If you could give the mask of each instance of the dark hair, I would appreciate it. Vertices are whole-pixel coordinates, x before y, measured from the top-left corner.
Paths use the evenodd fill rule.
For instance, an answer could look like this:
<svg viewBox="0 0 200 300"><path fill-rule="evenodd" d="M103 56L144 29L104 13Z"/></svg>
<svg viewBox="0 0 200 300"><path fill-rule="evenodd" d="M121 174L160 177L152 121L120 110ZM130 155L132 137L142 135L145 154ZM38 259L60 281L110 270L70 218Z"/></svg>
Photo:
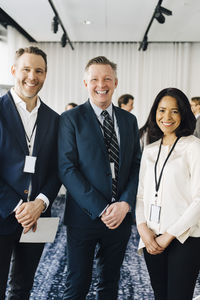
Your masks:
<svg viewBox="0 0 200 300"><path fill-rule="evenodd" d="M72 106L73 108L79 105L75 104L77 103L70 102L72 103L69 103L65 106Z"/></svg>
<svg viewBox="0 0 200 300"><path fill-rule="evenodd" d="M117 64L114 63L109 60L104 56L100 56L96 57L90 60L89 61L86 66L85 68L85 72L87 72L90 66L96 64L106 65L110 65L113 70L114 71L116 76L117 76Z"/></svg>
<svg viewBox="0 0 200 300"><path fill-rule="evenodd" d="M134 97L130 94L124 94L120 96L118 100L118 105L121 109L121 105L123 104L127 105L125 104L128 104L129 100L130 99L134 100Z"/></svg>
<svg viewBox="0 0 200 300"><path fill-rule="evenodd" d="M195 104L200 105L200 97L193 97L192 96L191 101L195 102Z"/></svg>
<svg viewBox="0 0 200 300"><path fill-rule="evenodd" d="M170 96L176 99L179 110L181 117L181 122L179 126L175 131L177 137L186 136L193 134L195 127L196 123L196 119L193 113L192 112L190 104L188 99L186 95L180 90L176 88L166 88L159 92L159 93L156 97L150 112L148 119L148 133L152 140L155 141L162 137L163 133L158 126L156 122L156 113L159 103L162 98L166 96Z"/></svg>
<svg viewBox="0 0 200 300"><path fill-rule="evenodd" d="M44 58L45 64L45 71L47 71L47 57L46 53L37 47L29 46L31 47L22 48L18 49L15 54L15 61L17 61L19 57L20 57L25 53L33 54L42 56L43 60Z"/></svg>
<svg viewBox="0 0 200 300"><path fill-rule="evenodd" d="M139 135L140 139L142 138L145 133L146 135L146 141L147 145L152 143L156 141L158 139L149 134L149 119L150 119L149 115L145 123L139 130Z"/></svg>

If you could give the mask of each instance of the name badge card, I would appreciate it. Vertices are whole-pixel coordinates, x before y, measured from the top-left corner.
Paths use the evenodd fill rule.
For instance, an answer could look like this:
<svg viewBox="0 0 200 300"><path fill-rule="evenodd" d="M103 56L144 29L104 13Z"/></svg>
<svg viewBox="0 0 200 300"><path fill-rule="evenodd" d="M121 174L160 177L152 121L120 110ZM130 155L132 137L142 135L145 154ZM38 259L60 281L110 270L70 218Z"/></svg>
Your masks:
<svg viewBox="0 0 200 300"><path fill-rule="evenodd" d="M151 205L150 217L150 221L155 223L159 223L160 221L160 217L161 207L154 204Z"/></svg>
<svg viewBox="0 0 200 300"><path fill-rule="evenodd" d="M23 171L27 173L35 173L35 167L36 161L36 157L32 156L26 156L25 158L25 162L24 169Z"/></svg>
<svg viewBox="0 0 200 300"><path fill-rule="evenodd" d="M112 175L112 179L115 179L115 173L114 162L111 162L110 165Z"/></svg>

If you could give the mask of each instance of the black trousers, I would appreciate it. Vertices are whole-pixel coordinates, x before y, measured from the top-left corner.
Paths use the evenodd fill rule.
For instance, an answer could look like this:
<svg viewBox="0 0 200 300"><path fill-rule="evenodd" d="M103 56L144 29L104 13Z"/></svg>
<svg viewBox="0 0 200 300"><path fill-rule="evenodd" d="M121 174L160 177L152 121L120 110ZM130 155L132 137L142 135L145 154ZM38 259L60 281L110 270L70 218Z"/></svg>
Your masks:
<svg viewBox="0 0 200 300"><path fill-rule="evenodd" d="M162 254L156 255L150 255L144 248L144 255L150 277L151 283L155 296L155 300L192 300L194 290L196 281L200 268L200 238L189 237L182 245L176 238L168 247Z"/></svg>
<svg viewBox="0 0 200 300"><path fill-rule="evenodd" d="M102 222L102 228L76 228L67 226L67 244L68 270L65 293L64 294L63 300L85 300L91 283L93 262L94 258L96 245L98 245L98 249L96 253L97 265L97 272L98 280L96 298L98 300L116 300L118 293L118 284L120 276L120 268L122 264L126 248L131 232L131 224L130 219L125 219L123 223L117 229L113 230L108 229Z"/></svg>
<svg viewBox="0 0 200 300"><path fill-rule="evenodd" d="M28 300L29 298L33 283L36 270L44 247L43 243L18 243L20 236L21 232L19 231L14 234L6 235L0 235L0 299L3 300L5 299L5 294L8 278L9 269L11 263L10 278L9 283L8 300Z"/></svg>

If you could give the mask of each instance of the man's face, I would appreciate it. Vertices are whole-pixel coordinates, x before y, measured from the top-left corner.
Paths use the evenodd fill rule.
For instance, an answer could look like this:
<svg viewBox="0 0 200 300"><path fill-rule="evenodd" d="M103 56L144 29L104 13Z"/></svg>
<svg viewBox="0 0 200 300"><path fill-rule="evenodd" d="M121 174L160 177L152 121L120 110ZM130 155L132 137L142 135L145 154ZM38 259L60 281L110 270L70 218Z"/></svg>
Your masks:
<svg viewBox="0 0 200 300"><path fill-rule="evenodd" d="M92 102L99 107L103 109L106 109L110 104L112 100L112 96L116 87L118 82L114 71L110 65L96 64L92 64L89 68L86 73L86 78L84 81L85 85L88 90L89 96Z"/></svg>
<svg viewBox="0 0 200 300"><path fill-rule="evenodd" d="M200 105L194 101L191 100L190 102L191 108L192 111L195 116L199 114L200 112Z"/></svg>
<svg viewBox="0 0 200 300"><path fill-rule="evenodd" d="M46 77L46 67L44 59L40 55L25 53L17 59L16 63L12 66L11 71L15 79L15 84L14 88L19 97L26 102L30 99L34 99L35 98L42 87Z"/></svg>
<svg viewBox="0 0 200 300"><path fill-rule="evenodd" d="M131 112L134 106L133 107L134 102L133 99L129 99L128 103L127 104L123 104L122 102L121 107L121 108L129 112Z"/></svg>
<svg viewBox="0 0 200 300"><path fill-rule="evenodd" d="M72 109L75 108L71 105L67 105L65 110L67 111Z"/></svg>

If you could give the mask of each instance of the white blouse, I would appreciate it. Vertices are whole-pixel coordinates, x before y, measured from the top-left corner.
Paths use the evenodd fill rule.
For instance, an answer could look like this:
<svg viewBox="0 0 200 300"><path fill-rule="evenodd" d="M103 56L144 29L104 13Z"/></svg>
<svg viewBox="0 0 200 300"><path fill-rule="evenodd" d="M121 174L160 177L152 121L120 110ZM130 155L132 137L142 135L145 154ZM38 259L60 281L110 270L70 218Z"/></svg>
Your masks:
<svg viewBox="0 0 200 300"><path fill-rule="evenodd" d="M154 168L158 153L159 147L161 140L157 141L145 147L143 153L141 163L136 208L136 219L137 225L144 223L157 234L161 234L167 232L173 235L182 243L190 236L195 237L200 237L200 140L192 135L187 137L181 137L177 143L165 166L161 180L157 200L157 205L161 207L160 216L160 223L149 221L151 204L155 204L155 181ZM159 177L162 166L170 150L169 146L162 145L159 159L157 167L157 177ZM139 249L144 247L142 240L140 240Z"/></svg>

